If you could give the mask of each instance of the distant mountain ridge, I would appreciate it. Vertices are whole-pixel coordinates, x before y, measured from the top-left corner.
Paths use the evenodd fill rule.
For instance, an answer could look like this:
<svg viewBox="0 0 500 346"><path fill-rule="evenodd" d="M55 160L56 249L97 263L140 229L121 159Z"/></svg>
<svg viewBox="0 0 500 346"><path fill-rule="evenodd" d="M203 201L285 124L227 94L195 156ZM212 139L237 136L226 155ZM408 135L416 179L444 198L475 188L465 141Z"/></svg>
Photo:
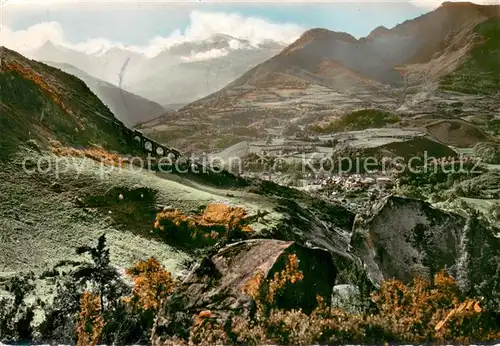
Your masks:
<svg viewBox="0 0 500 346"><path fill-rule="evenodd" d="M185 104L215 92L235 79L248 69L266 60L281 51L285 47L280 42L266 41L256 45L252 44L248 41L223 34L216 34L206 39L176 44L165 49L153 58L126 49L114 48L93 54L87 54L57 45L49 41L30 54L35 60L69 64L90 75L157 103L163 106L170 104Z"/></svg>
<svg viewBox="0 0 500 346"><path fill-rule="evenodd" d="M117 87L107 82L98 79L84 72L69 64L49 62L44 62L49 65L53 66L75 76L84 81L87 85L101 100L106 105L107 105L116 117L128 126L133 127L135 124L151 120L163 114L167 109L156 103Z"/></svg>
<svg viewBox="0 0 500 346"><path fill-rule="evenodd" d="M366 37L358 39L347 33L341 33L319 28L308 30L297 40L274 57L251 69L217 93L202 100L215 99L221 100L228 91L235 87L254 84L267 78L275 78L276 73L302 79L304 85L317 84L328 87L332 84L325 76L335 76L336 70L345 74L344 80L354 78L359 81L361 87L374 86L381 83L399 86L403 83L403 74L400 68L408 65L409 71L414 64L429 62L445 53L451 42L453 51L457 51L470 43L468 39L473 36L475 26L489 18L500 18L500 6L487 5L483 6L470 3L446 3L434 11L400 24L391 29L377 27ZM452 37L463 35L460 42L452 42ZM273 86L280 88L279 79ZM462 50L461 55L467 54L467 50ZM326 65L330 65L331 72ZM196 101L193 105L200 104ZM416 71L422 73L426 71Z"/></svg>
<svg viewBox="0 0 500 346"><path fill-rule="evenodd" d="M189 133L193 139L188 141L185 136L174 144L180 148L193 141L195 137L202 138L223 138L234 136L235 131L246 134L241 139L248 140L252 135L265 136L265 129L292 120L305 124L341 115L354 110L368 107L395 110L400 108L412 89L427 92L438 86L445 77L458 70L471 59L475 47L480 47L487 42L492 42L484 53L488 55L488 68L481 59L476 57L465 77L455 77L452 89L457 90L456 84L464 78L476 78L474 71L489 75L489 92L500 89L494 86L496 69L500 64L494 62L496 52L494 42L500 40L495 28L500 22L500 5L477 5L470 3L445 3L436 10L404 22L391 29L377 27L366 37L358 39L347 33L341 33L319 28L309 30L294 42L274 56L250 69L218 91L189 104L180 109L177 114L162 118L163 126L191 127ZM149 130L147 124L142 124L145 130L165 139L164 130L155 132L159 125L156 120ZM486 37L478 25L491 22ZM472 92L482 92L478 80ZM238 130L245 126L248 131Z"/></svg>

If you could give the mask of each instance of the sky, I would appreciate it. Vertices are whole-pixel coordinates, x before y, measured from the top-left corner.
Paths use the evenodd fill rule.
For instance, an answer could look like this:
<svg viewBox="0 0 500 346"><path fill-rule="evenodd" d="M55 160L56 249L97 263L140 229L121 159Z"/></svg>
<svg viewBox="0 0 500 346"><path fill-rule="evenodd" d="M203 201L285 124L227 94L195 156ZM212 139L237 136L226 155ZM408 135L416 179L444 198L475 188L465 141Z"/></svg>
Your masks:
<svg viewBox="0 0 500 346"><path fill-rule="evenodd" d="M153 56L166 47L181 42L204 39L216 33L221 33L245 39L255 44L267 40L273 40L287 44L291 43L307 29L318 27L349 33L356 37L366 36L375 28L382 25L390 28L404 21L426 13L440 4L435 0L415 0L384 2L371 0L363 2L343 1L318 2L262 1L245 2L223 1L185 1L169 2L157 0L142 1L138 0L86 0L0 0L2 2L0 44L22 52L36 49L48 40L70 48L92 53L115 47L125 48Z"/></svg>

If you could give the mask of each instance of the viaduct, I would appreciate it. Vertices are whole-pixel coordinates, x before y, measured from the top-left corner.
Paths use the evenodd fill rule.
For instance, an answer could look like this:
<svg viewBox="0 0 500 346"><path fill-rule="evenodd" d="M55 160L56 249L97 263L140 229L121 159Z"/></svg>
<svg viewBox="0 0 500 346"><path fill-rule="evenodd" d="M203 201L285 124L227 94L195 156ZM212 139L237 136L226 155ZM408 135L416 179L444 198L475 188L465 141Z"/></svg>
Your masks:
<svg viewBox="0 0 500 346"><path fill-rule="evenodd" d="M176 162L182 155L177 149L168 147L146 136L139 131L130 129L122 122L114 118L113 124L120 135L128 140L132 139L145 151L158 158L164 157L168 157L173 161L171 162Z"/></svg>

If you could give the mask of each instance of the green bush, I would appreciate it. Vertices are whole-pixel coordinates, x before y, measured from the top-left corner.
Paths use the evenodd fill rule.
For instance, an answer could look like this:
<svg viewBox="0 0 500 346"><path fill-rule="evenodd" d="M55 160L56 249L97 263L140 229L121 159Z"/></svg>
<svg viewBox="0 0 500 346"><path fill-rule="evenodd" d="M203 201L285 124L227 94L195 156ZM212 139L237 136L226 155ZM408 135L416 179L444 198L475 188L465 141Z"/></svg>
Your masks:
<svg viewBox="0 0 500 346"><path fill-rule="evenodd" d="M389 112L375 109L365 109L363 110L355 111L341 117L341 119L331 122L325 126L313 126L309 127L310 131L318 133L327 133L348 131L365 130L363 129L383 127L388 125L397 123L400 121L400 117Z"/></svg>

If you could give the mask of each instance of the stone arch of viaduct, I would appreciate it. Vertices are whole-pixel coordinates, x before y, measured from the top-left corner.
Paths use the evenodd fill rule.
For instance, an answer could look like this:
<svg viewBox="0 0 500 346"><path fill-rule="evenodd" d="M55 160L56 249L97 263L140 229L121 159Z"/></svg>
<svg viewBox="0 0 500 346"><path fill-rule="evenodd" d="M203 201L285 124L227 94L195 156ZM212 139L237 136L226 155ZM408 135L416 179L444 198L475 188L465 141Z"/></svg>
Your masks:
<svg viewBox="0 0 500 346"><path fill-rule="evenodd" d="M113 124L117 129L120 134L125 137L125 140L129 141L133 141L138 144L141 148L143 150L158 158L164 157L168 157L174 162L178 160L182 155L177 149L171 148L157 142L146 136L142 132L135 130L129 129L125 124L118 120L114 120Z"/></svg>

